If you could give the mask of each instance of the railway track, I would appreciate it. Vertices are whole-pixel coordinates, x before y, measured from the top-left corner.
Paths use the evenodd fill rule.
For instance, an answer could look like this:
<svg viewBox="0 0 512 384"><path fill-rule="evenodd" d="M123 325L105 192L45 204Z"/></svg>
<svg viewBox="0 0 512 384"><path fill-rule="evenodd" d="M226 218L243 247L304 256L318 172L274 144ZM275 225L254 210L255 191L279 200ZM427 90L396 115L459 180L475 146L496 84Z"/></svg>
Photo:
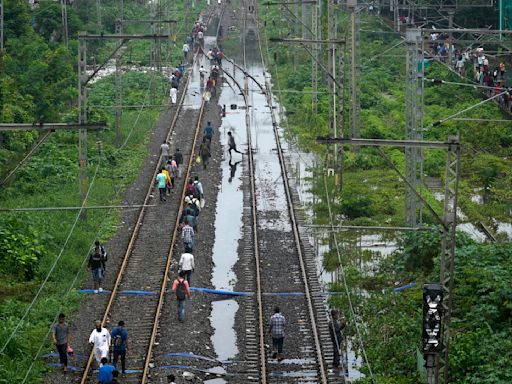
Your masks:
<svg viewBox="0 0 512 384"><path fill-rule="evenodd" d="M183 105L190 76L189 75L166 139L170 141L176 126L181 124L190 125L193 120L195 129L189 131L190 138L183 138L190 143L184 152L191 154L185 162L186 166L182 178L178 180L175 193L167 203L142 208L138 217L107 305L103 313L102 322L116 324L120 319L129 324L130 334L130 371L125 379L125 383L146 383L151 382L150 370L153 359L153 350L158 336L161 314L168 285L170 268L174 257L174 251L178 238L179 221L183 207L185 192L185 183L189 178L194 160L194 156L205 110L205 103L203 99L198 110L184 109ZM80 380L81 384L96 382L93 371L93 355L90 354ZM155 198L153 183L161 162L159 158L145 196L144 205L148 205ZM122 294L127 291L140 291L148 294L138 295Z"/></svg>
<svg viewBox="0 0 512 384"><path fill-rule="evenodd" d="M241 68L244 74L244 86L226 71L225 75L240 89L246 111L245 120L249 150L248 155L247 174L244 178L244 189L251 192L244 195L244 239L242 259L246 291L255 291L255 300L245 300L244 305L245 334L241 336L245 341L247 360L245 370L246 377L243 382L276 383L317 383L344 382L328 371L325 361L333 358L327 323L325 304L317 277L314 254L301 227L301 221L296 208L299 204L298 195L287 174L286 162L280 140L277 120L272 103L272 97L265 73L257 19L256 5L252 2L242 2L243 14L241 33L243 50L243 64ZM268 320L275 305L280 307L288 322L284 353L286 358L281 362L271 358L267 345L270 341L266 334ZM274 139L275 150L271 156L255 151L253 136L262 112L254 113L253 106L262 104L258 97L263 98L269 110ZM286 218L275 219L276 210L268 209L266 177L257 175L266 165L266 161L278 163L282 186L273 191L284 195L285 199L278 199L283 205L277 208L283 212ZM260 68L263 72L263 81L257 80L262 76L247 65L247 50L259 52ZM249 92L248 83L250 77L261 88L262 93L258 95ZM296 260L291 265L282 266L278 257L285 253ZM255 42L246 42L246 36L249 29L255 32ZM303 295L279 295L288 292L303 292ZM268 225L272 220L278 228L272 230Z"/></svg>

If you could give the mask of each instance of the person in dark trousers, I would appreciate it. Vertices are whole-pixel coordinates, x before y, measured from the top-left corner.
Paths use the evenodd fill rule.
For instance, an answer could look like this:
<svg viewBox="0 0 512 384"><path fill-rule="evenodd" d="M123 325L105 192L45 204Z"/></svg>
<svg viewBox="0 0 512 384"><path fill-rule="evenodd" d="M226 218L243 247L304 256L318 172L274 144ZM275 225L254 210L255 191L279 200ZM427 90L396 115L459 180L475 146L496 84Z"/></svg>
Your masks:
<svg viewBox="0 0 512 384"><path fill-rule="evenodd" d="M199 153L203 165L203 169L207 169L208 161L209 163L209 158L211 157L209 141L206 137L203 137L203 139L199 149Z"/></svg>
<svg viewBox="0 0 512 384"><path fill-rule="evenodd" d="M156 180L159 191L159 198L161 202L164 201L165 203L166 199L166 193L168 182L170 185L170 177L164 173L165 168L162 167L156 177Z"/></svg>
<svg viewBox="0 0 512 384"><path fill-rule="evenodd" d="M94 283L94 293L103 292L101 285L106 268L107 254L103 246L101 246L99 241L96 241L93 249L90 255L88 265L91 270Z"/></svg>
<svg viewBox="0 0 512 384"><path fill-rule="evenodd" d="M231 151L233 150L238 153L241 154L243 153L237 150L235 140L230 130L228 133L228 144L229 148L228 150L230 158L231 158L232 154Z"/></svg>
<svg viewBox="0 0 512 384"><path fill-rule="evenodd" d="M101 360L102 365L99 369L98 376L98 383L101 384L112 384L113 376L113 372L115 369L112 365L108 364L108 359L104 356Z"/></svg>
<svg viewBox="0 0 512 384"><path fill-rule="evenodd" d="M333 344L333 352L334 350L333 359L333 367L339 367L340 363L340 350L342 342L342 330L346 327L346 323L342 318L340 321L339 315L339 311L334 309L331 312L331 319L328 325L329 327L330 337Z"/></svg>
<svg viewBox="0 0 512 384"><path fill-rule="evenodd" d="M179 272L179 278L175 279L172 287L172 292L176 292L176 297L178 304L178 318L180 322L183 322L185 317L185 302L187 298L190 299L190 291L188 283L185 277L185 273L182 271Z"/></svg>
<svg viewBox="0 0 512 384"><path fill-rule="evenodd" d="M63 372L66 373L68 364L67 349L70 341L69 328L68 324L65 323L65 315L61 312L58 317L58 323L53 326L52 331L52 343L56 346L59 356L59 360L63 367Z"/></svg>
<svg viewBox="0 0 512 384"><path fill-rule="evenodd" d="M183 162L183 156L179 148L177 148L173 156L174 160L175 160L178 171L178 173L177 177L181 177L181 165Z"/></svg>
<svg viewBox="0 0 512 384"><path fill-rule="evenodd" d="M203 138L206 138L208 142L208 146L209 145L212 139L214 133L214 129L209 120L203 130Z"/></svg>
<svg viewBox="0 0 512 384"><path fill-rule="evenodd" d="M124 321L119 321L117 327L113 328L111 335L112 342L113 348L113 363L117 370L117 364L119 357L121 361L122 375L126 374L126 355L128 348L128 331L124 328L125 324Z"/></svg>
<svg viewBox="0 0 512 384"><path fill-rule="evenodd" d="M194 257L192 253L192 249L185 247L185 252L181 255L179 263L180 270L184 272L184 276L187 281L189 285L190 288L191 284L191 276L194 271L195 268Z"/></svg>
<svg viewBox="0 0 512 384"><path fill-rule="evenodd" d="M286 320L284 316L280 313L280 309L277 305L274 309L274 314L271 316L269 324L269 332L272 336L272 343L273 347L272 352L272 359L277 357L278 361L282 361L284 359L283 354L283 348L285 333Z"/></svg>

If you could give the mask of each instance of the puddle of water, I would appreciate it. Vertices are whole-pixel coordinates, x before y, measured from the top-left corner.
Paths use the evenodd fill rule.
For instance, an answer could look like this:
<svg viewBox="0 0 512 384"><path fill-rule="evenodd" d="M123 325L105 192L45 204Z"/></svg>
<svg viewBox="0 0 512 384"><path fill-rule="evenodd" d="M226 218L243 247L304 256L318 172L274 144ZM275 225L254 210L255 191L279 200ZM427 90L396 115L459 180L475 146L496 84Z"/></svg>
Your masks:
<svg viewBox="0 0 512 384"><path fill-rule="evenodd" d="M216 301L212 302L212 314L211 323L214 330L212 337L212 341L218 359L222 361L232 359L237 355L238 351L236 344L236 333L234 329L235 318L234 315L238 309L238 303L234 300L224 300L222 301Z"/></svg>
<svg viewBox="0 0 512 384"><path fill-rule="evenodd" d="M500 222L499 224L498 222L497 233L505 233L510 241L511 239L512 241L512 224L510 223L506 223Z"/></svg>
<svg viewBox="0 0 512 384"><path fill-rule="evenodd" d="M352 345L349 341L348 349L347 347L348 352L347 356L348 362L348 378L355 380L358 379L363 378L364 376L359 370L362 365L362 360L360 356L356 356L355 352L353 350Z"/></svg>
<svg viewBox="0 0 512 384"><path fill-rule="evenodd" d="M243 197L241 176L242 172L242 156L234 153L231 161L226 153L228 137L226 132L231 131L234 135L237 146L241 152L246 141L245 130L245 110L230 110L229 105L240 103L240 96L224 84L218 104L227 106L226 116L222 120L221 126L218 128L221 136L221 142L224 148L224 155L220 165L222 170L222 177L218 196L215 221L215 236L216 240L212 252L212 257L214 265L212 276L212 283L215 289L222 289L232 291L236 281L236 277L233 268L238 259L238 242L242 236ZM236 342L236 333L234 329L235 316L239 306L236 300L230 300L212 301L212 310L210 319L214 332L211 338L214 349L218 359L223 361L235 358L238 353ZM227 383L223 378L216 378L205 381L212 384ZM229 70L230 63L224 63L225 70Z"/></svg>

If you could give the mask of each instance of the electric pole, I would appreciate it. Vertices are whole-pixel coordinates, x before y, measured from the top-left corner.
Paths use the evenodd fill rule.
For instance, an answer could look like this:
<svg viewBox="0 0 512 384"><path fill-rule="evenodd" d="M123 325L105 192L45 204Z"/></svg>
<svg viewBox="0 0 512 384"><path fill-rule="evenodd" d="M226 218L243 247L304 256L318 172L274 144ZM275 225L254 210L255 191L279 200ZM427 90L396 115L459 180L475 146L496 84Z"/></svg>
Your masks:
<svg viewBox="0 0 512 384"><path fill-rule="evenodd" d="M347 10L350 16L350 27L348 30L347 44L348 52L347 56L349 56L351 61L350 70L350 109L350 138L360 138L359 115L359 94L358 89L359 67L359 63L360 35L359 31L360 27L360 21L359 12L357 8L357 0L347 0Z"/></svg>
<svg viewBox="0 0 512 384"><path fill-rule="evenodd" d="M86 86L87 76L86 72L87 60L86 40L80 39L80 35L84 33L79 31L78 48L78 89L79 93L78 98L78 105L79 115L78 124L87 124L87 93ZM87 129L79 129L79 184L80 198L82 205L85 200L88 188L87 167ZM87 214L85 210L82 215L83 220L87 218Z"/></svg>
<svg viewBox="0 0 512 384"><path fill-rule="evenodd" d="M102 26L101 13L101 0L96 0L96 4L97 20L97 25L100 30Z"/></svg>
<svg viewBox="0 0 512 384"><path fill-rule="evenodd" d="M61 16L62 20L63 36L63 40L66 47L67 49L68 47L68 32L67 11L66 0L61 0Z"/></svg>
<svg viewBox="0 0 512 384"><path fill-rule="evenodd" d="M318 98L317 94L318 90L318 71L319 49L319 44L314 43L312 47L313 52L311 66L312 96L312 106L313 114L316 114L317 110ZM312 34L311 39L320 40L321 38L320 30L318 21L321 13L321 2L317 0L316 4L312 4L312 8L311 27Z"/></svg>
<svg viewBox="0 0 512 384"><path fill-rule="evenodd" d="M115 121L116 143L117 146L120 147L122 142L122 130L121 126L122 118L122 80L121 65L120 60L121 62L122 53L118 52L115 57L115 98L116 102L115 111ZM117 19L115 22L115 33L121 35L123 31L122 24L122 19ZM122 40L118 43L122 45Z"/></svg>
<svg viewBox="0 0 512 384"><path fill-rule="evenodd" d="M422 35L420 30L408 28L406 32L406 82L405 105L405 140L421 140L423 127L423 113L424 65ZM405 149L405 172L408 183L413 187L405 189L405 221L407 225L414 228L421 224L422 220L422 214L421 205L414 191L422 191L422 153L421 148L413 147L409 147Z"/></svg>

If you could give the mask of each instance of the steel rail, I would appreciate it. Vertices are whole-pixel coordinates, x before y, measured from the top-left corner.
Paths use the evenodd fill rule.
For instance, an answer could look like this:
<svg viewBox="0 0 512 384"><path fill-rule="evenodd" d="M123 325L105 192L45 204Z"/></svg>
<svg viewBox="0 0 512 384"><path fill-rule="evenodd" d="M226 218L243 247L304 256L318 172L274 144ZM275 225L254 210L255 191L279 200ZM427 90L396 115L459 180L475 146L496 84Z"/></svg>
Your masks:
<svg viewBox="0 0 512 384"><path fill-rule="evenodd" d="M194 155L198 137L202 123L202 119L205 107L205 102L203 98L195 129L194 139L193 140L191 154L188 163L186 172L183 178L183 183L184 183L181 195L180 203L177 214L170 246L168 253L165 270L164 278L162 279L162 283L159 295L159 300L158 302L149 343L144 366L141 384L146 384L152 357L153 348L158 330L159 321L164 302L169 272L172 262L173 251L176 244L180 219L183 209L186 190L185 185L189 178L194 161L195 160Z"/></svg>
<svg viewBox="0 0 512 384"><path fill-rule="evenodd" d="M304 285L307 304L313 335L321 383L328 384L327 374L323 358L321 345L316 320L313 302L308 281L301 240L294 206L291 194L291 188L289 184L287 171L277 125L277 121L275 115L272 103L272 97L269 84L265 76L265 89L261 89L265 94L270 112L277 149L281 171L287 202L289 214L293 230L297 253L299 257L301 272ZM264 56L261 42L260 27L259 29L257 4L254 1L254 16L262 65L265 68Z"/></svg>
<svg viewBox="0 0 512 384"><path fill-rule="evenodd" d="M256 284L257 288L256 295L259 322L258 326L259 334L259 347L260 369L261 373L260 378L260 384L267 384L267 376L266 357L265 342L264 321L263 302L261 284L261 273L260 266L261 264L258 238L256 189L255 182L255 172L254 159L252 149L252 135L250 127L249 102L248 98L248 73L244 78L244 88L242 91L246 105L246 115L245 115L248 146L248 159L250 174L251 204L252 222L253 237L255 258L255 264ZM246 60L246 39L247 17L247 6L245 6L243 22L242 40L243 48L243 61L244 67L247 67Z"/></svg>
<svg viewBox="0 0 512 384"><path fill-rule="evenodd" d="M162 281L157 308L154 319L144 366L141 384L146 384L148 380L150 365L153 356L153 349L157 335L161 313L165 300L168 279L174 253L174 248L177 243L179 223L183 209L186 192L185 184L188 181L195 158L194 157L196 147L202 124L202 120L204 113L206 104L204 98L202 98L200 110L198 116L187 168L186 172L183 178L183 187L182 192L171 241L166 262L164 277ZM194 57L195 62L200 51L204 51L204 47L200 47ZM220 21L215 35L218 36ZM209 15L207 25L214 12ZM223 7L221 13L221 19L225 9Z"/></svg>
<svg viewBox="0 0 512 384"><path fill-rule="evenodd" d="M156 176L161 163L161 155L156 163L155 168L144 199L143 206L140 211L126 251L123 257L123 260L116 279L102 318L102 325L105 324L108 317L115 298L116 298L124 272L126 268L138 234L141 227L140 223L141 223L146 212L146 207L153 189L153 182ZM184 85L184 90L177 106L176 111L171 122L169 131L166 138L166 141L170 140L173 133L184 102L191 76L189 75L185 84ZM88 378L94 356L91 350L80 383L85 384ZM163 278L164 282L166 280L167 274Z"/></svg>

